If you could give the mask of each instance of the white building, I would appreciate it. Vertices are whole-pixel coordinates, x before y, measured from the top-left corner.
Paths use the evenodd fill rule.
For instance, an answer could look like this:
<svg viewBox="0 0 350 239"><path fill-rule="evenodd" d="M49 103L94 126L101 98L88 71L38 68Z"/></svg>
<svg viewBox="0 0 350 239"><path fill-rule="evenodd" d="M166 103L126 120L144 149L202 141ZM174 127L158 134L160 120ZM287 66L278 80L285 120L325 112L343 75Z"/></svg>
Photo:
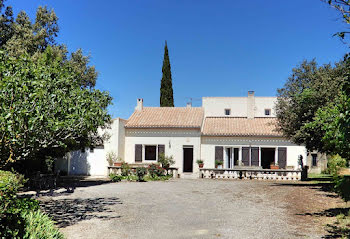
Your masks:
<svg viewBox="0 0 350 239"><path fill-rule="evenodd" d="M142 99L138 99L135 110L128 120L115 119L109 132L111 137L104 145L104 149L95 149L85 155L88 167L82 163L80 153L74 152L68 157L67 164L69 174L106 175L107 171L106 153L113 151L126 162L132 164L148 164L157 162L160 152L168 156L173 156L175 162L174 166L178 168L180 176L187 174L198 175L199 168L196 162L199 158L204 161L204 168L215 168L215 161L223 161L223 168L247 167L268 168L272 165L277 165L283 169L299 169L298 156L302 155L304 164L317 166L317 158L308 155L305 147L293 144L275 130L276 119L274 108L277 97L256 97L253 91L249 91L247 97L203 97L202 107L151 107L144 107ZM84 169L80 171L79 162Z"/></svg>

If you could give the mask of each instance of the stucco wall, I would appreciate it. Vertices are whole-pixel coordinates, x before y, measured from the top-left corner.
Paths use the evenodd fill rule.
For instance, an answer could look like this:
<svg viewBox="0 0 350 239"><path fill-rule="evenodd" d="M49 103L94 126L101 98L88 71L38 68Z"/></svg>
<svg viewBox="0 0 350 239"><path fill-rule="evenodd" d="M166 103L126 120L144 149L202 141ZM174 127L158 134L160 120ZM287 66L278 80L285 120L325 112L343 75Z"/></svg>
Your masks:
<svg viewBox="0 0 350 239"><path fill-rule="evenodd" d="M201 156L204 162L204 168L211 168L215 167L215 146L234 147L240 148L239 155L239 160L241 160L241 147L263 147L270 148L287 147L287 166L293 166L296 170L298 167L298 156L302 154L304 165L306 162L306 147L302 146L295 145L288 141L284 139L268 138L255 138L233 137L202 137L201 142L202 142L201 149Z"/></svg>
<svg viewBox="0 0 350 239"><path fill-rule="evenodd" d="M80 175L103 176L107 176L107 168L108 164L106 158L105 151L103 147L99 147L92 150L87 148L84 152L80 151L74 151L69 153L67 157L68 157L68 175Z"/></svg>
<svg viewBox="0 0 350 239"><path fill-rule="evenodd" d="M225 109L231 109L231 116L240 117L248 117L247 107L248 109L248 97L202 97L202 107L204 108L205 116L225 116ZM277 99L276 97L259 97L253 96L255 104L254 109L254 117L265 117L265 109L271 109L271 115L267 117L275 117L275 113L274 106Z"/></svg>
<svg viewBox="0 0 350 239"><path fill-rule="evenodd" d="M173 156L175 162L174 166L179 168L180 175L183 171L183 147L191 145L193 146L193 172L198 174L198 167L195 161L200 158L200 130L174 129L125 129L125 161L129 163L135 163L135 144L143 144L142 154L145 152L144 147L146 145L165 145L165 156ZM152 161L143 161L143 163L152 163Z"/></svg>
<svg viewBox="0 0 350 239"><path fill-rule="evenodd" d="M124 126L126 121L120 118L117 118L112 121L110 128L106 129L104 132L108 133L110 137L109 138L109 139L104 142L105 150L106 154L109 152L113 152L119 157L123 159L124 159L124 151L125 135L125 131Z"/></svg>
<svg viewBox="0 0 350 239"><path fill-rule="evenodd" d="M320 173L326 169L327 167L327 156L326 154L322 154L315 151L312 152L307 155L307 160L306 164L309 168L308 172L311 173ZM312 154L317 154L317 166L312 166Z"/></svg>

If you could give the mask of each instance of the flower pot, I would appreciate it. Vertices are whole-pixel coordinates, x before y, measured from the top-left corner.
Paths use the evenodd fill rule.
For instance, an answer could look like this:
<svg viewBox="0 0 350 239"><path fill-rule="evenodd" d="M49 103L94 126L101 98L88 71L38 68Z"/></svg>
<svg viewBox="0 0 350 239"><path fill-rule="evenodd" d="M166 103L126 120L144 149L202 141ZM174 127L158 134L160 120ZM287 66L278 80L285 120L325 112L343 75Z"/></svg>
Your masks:
<svg viewBox="0 0 350 239"><path fill-rule="evenodd" d="M279 169L279 166L277 165L270 165L270 169Z"/></svg>
<svg viewBox="0 0 350 239"><path fill-rule="evenodd" d="M204 163L197 164L199 165L199 168L203 168L204 167Z"/></svg>
<svg viewBox="0 0 350 239"><path fill-rule="evenodd" d="M115 161L114 166L119 167L121 167L122 163L120 162L116 162Z"/></svg>

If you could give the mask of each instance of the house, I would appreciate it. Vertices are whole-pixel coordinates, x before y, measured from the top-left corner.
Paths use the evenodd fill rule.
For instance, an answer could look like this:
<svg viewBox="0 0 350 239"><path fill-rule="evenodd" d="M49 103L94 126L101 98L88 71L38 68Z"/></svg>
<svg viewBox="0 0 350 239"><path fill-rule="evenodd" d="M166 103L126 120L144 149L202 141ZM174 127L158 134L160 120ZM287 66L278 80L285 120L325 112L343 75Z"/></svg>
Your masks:
<svg viewBox="0 0 350 239"><path fill-rule="evenodd" d="M271 165L277 165L282 169L296 169L300 168L298 157L302 156L304 165L312 164L317 168L317 158L323 155L308 155L306 147L294 144L285 138L280 132L276 131L276 116L274 108L277 97L256 97L254 91L249 91L247 97L202 97L202 107L193 107L189 104L185 107L145 107L142 99L138 99L134 112L127 121L119 118L114 120L109 133L111 137L104 145L104 149L94 149L94 152L86 152L86 161L89 165L82 170L77 170L81 157L78 152L73 152L69 157L70 162L68 167L70 174L80 173L89 174L85 169L89 169L96 174L106 174L107 164L105 154L112 151L126 162L130 164L147 164L156 163L161 153L173 157L180 176L193 175L198 178L199 168L196 162L199 158L204 161L204 168L215 168L215 162L222 162L223 168L232 169L239 167L244 167L269 169ZM94 170L98 166L100 170Z"/></svg>

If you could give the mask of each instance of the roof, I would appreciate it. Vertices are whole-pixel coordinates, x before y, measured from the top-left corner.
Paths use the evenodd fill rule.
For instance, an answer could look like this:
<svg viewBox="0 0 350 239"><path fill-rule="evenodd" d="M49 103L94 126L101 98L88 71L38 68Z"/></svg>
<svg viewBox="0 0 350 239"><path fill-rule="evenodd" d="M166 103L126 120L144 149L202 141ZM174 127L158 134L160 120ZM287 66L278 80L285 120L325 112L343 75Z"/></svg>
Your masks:
<svg viewBox="0 0 350 239"><path fill-rule="evenodd" d="M263 136L282 137L283 135L279 132L277 132L276 127L277 119L269 117L270 118L255 118L249 119L245 117L206 117L202 133L203 135L212 136Z"/></svg>
<svg viewBox="0 0 350 239"><path fill-rule="evenodd" d="M203 108L199 107L145 107L141 110L135 110L126 123L125 128L201 128L202 122L203 122L204 112Z"/></svg>

